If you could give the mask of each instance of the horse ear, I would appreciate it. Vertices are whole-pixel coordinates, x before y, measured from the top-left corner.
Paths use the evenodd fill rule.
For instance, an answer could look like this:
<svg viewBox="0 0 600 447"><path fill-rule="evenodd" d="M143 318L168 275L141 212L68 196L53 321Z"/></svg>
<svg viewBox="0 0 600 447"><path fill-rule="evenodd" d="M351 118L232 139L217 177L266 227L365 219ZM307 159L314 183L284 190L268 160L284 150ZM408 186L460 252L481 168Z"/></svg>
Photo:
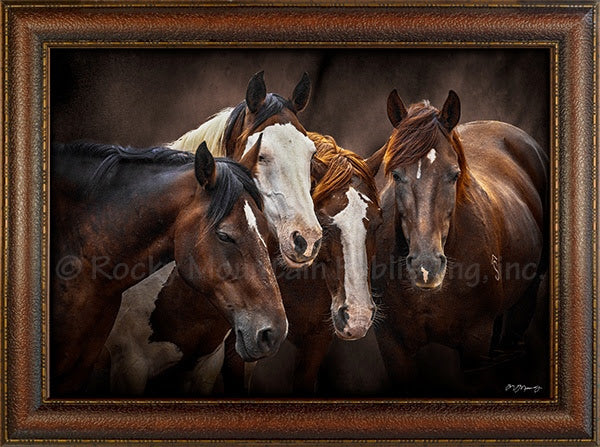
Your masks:
<svg viewBox="0 0 600 447"><path fill-rule="evenodd" d="M313 187L320 182L325 175L328 170L328 166L323 162L314 156L311 161L311 167L310 171L311 175L311 182Z"/></svg>
<svg viewBox="0 0 600 447"><path fill-rule="evenodd" d="M407 116L407 110L398 94L396 88L388 95L387 106L387 111L388 117L391 123L396 128L402 120Z"/></svg>
<svg viewBox="0 0 600 447"><path fill-rule="evenodd" d="M194 166L197 180L202 187L209 189L213 187L216 181L216 168L214 159L205 142L202 142L196 150Z"/></svg>
<svg viewBox="0 0 600 447"><path fill-rule="evenodd" d="M311 87L311 83L307 72L304 72L302 77L300 81L295 88L293 92L291 100L294 105L296 112L300 112L305 108L308 102L310 94Z"/></svg>
<svg viewBox="0 0 600 447"><path fill-rule="evenodd" d="M460 101L458 95L452 90L450 90L448 96L440 113L440 122L445 129L449 132L457 125L460 119Z"/></svg>
<svg viewBox="0 0 600 447"><path fill-rule="evenodd" d="M377 175L378 172L383 161L384 156L386 152L387 145L385 145L382 147L365 160L365 162L369 168L373 176Z"/></svg>
<svg viewBox="0 0 600 447"><path fill-rule="evenodd" d="M253 76L250 80L248 84L246 95L246 104L251 113L256 113L260 107L263 103L266 97L266 86L263 78L264 74L264 71L260 71Z"/></svg>
<svg viewBox="0 0 600 447"><path fill-rule="evenodd" d="M242 157L239 163L246 168L252 173L257 164L263 135L261 132L257 140L250 150L245 153Z"/></svg>

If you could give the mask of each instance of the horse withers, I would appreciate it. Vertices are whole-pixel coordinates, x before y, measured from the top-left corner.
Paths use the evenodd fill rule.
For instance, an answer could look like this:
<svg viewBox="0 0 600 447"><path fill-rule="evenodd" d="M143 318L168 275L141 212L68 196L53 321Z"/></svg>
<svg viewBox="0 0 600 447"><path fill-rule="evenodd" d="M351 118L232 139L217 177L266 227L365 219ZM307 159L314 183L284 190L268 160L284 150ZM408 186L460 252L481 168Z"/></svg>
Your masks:
<svg viewBox="0 0 600 447"><path fill-rule="evenodd" d="M247 168L226 159L214 160L204 143L192 154L161 148L135 150L118 146L82 143L66 145L52 144L51 193L51 264L50 383L52 396L74 395L82 392L116 318L123 292L162 264L176 260L179 272L186 283L198 292L212 291L229 311L230 322L243 341L246 350L260 356L276 352L287 333L287 322L279 291L267 252L268 225L262 211L262 200Z"/></svg>
<svg viewBox="0 0 600 447"><path fill-rule="evenodd" d="M379 345L392 382L405 392L410 392L410 382L416 378L416 354L420 348L430 343L437 343L458 349L464 367L475 367L490 355L495 320L511 309L519 306L522 312L505 322L506 333L511 326L522 335L533 312L539 280L546 264L543 259L545 227L544 203L547 185L546 157L538 144L522 130L508 124L494 121L480 121L457 126L460 115L459 97L451 91L442 109L438 110L425 101L406 108L394 90L388 98L388 115L395 129L383 149L385 170L389 182L381 198L385 223L378 237L378 262L392 266L378 284L383 284L386 319L376 329Z"/></svg>

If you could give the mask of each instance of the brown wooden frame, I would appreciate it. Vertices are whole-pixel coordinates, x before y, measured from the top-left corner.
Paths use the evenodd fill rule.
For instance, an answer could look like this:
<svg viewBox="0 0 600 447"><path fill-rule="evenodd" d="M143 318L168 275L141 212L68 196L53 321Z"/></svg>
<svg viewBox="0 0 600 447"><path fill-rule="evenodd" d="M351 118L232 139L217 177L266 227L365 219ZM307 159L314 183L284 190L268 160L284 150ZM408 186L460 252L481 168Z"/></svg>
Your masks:
<svg viewBox="0 0 600 447"><path fill-rule="evenodd" d="M597 142L598 6L595 2L460 4L455 3L333 2L317 0L301 2L202 1L194 2L149 0L128 2L59 0L55 1L0 0L2 19L3 96L2 157L2 379L1 384L2 444L31 444L69 442L133 442L193 440L201 444L222 440L263 445L268 438L274 443L347 444L351 439L376 440L375 444L411 443L422 444L514 444L544 445L562 440L561 445L598 445L597 366L597 203L598 169ZM49 50L58 46L202 47L218 45L224 46L467 47L540 47L551 52L552 205L551 284L552 309L551 398L538 400L237 400L127 400L55 400L47 398L48 193L49 99Z"/></svg>

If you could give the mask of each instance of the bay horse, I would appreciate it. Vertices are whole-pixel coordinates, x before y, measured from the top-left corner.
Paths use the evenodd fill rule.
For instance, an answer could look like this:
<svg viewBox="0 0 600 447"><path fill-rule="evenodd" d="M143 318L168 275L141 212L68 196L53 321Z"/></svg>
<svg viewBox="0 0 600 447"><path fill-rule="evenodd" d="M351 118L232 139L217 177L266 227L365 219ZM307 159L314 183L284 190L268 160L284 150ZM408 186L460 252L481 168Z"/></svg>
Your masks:
<svg viewBox="0 0 600 447"><path fill-rule="evenodd" d="M546 226L544 203L547 186L547 160L540 146L525 132L511 125L495 121L477 121L457 126L460 116L460 100L451 90L442 109L438 111L426 100L406 108L394 89L388 99L388 116L395 129L381 150L388 184L381 196L384 224L378 237L377 262L393 267L377 283L383 290L387 318L375 328L379 346L392 383L405 393L410 391L417 374L416 355L418 350L429 343L438 343L458 350L464 368L476 365L490 354L495 320L511 309L520 308L523 314L519 319L515 314L505 322L504 337L523 335L534 309L539 279L545 268L544 253Z"/></svg>
<svg viewBox="0 0 600 447"><path fill-rule="evenodd" d="M342 339L354 340L364 336L374 320L376 307L371 297L370 286L370 267L375 248L375 232L381 221L377 192L369 163L352 152L339 148L334 139L312 132L307 133L317 148L311 170L314 181L312 196L319 221L324 230L323 243L315 263L303 271L291 270L279 265L276 272L289 322L289 337L298 349L294 391L303 394L314 393L319 369L334 333ZM141 376L149 379L146 394L175 395L205 395L210 393L225 359L223 371L227 394L244 393L244 363L253 361L242 354L233 337L227 338L226 360L221 343L231 328L219 309L206 300L198 300L175 268L155 300L155 309L149 307L151 331L144 331L144 336L115 336L111 352L127 352L127 357L114 362L113 381L125 386L124 391L142 393L144 380L137 371L138 359L151 348L156 351L165 343L177 345L184 356L175 364L167 364L165 355L148 365ZM119 332L124 334L134 323L130 318Z"/></svg>
<svg viewBox="0 0 600 447"><path fill-rule="evenodd" d="M175 260L183 280L197 293L213 291L219 305L228 309L226 315L248 352L258 357L276 352L287 333L287 320L265 242L268 237L268 225L262 210L262 199L250 174L257 159L245 158L246 167L226 159L214 159L205 144L200 144L194 155L161 147L141 150L98 143L52 144L51 191L51 268L54 273L51 286L50 380L52 396L73 395L82 391L116 318L124 291L151 273L158 265Z"/></svg>
<svg viewBox="0 0 600 447"><path fill-rule="evenodd" d="M201 141L205 141L213 155L239 160L253 147L258 137L262 135L258 163L253 170L253 175L263 196L265 215L278 240L282 260L291 268L301 268L312 263L318 252L321 243L322 231L314 212L310 195L310 164L315 148L296 115L306 107L310 93L310 80L305 72L288 100L276 93L267 93L263 71L253 75L248 84L245 99L235 107L224 109L197 128L186 133L168 146L177 150L193 151Z"/></svg>

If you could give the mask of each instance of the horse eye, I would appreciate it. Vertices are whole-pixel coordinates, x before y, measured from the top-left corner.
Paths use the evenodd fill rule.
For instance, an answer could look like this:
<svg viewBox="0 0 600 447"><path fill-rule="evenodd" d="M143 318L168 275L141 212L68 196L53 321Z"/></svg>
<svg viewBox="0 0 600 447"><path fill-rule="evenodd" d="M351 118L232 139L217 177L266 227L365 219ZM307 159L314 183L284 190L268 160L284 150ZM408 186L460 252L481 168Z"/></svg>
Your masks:
<svg viewBox="0 0 600 447"><path fill-rule="evenodd" d="M453 174L451 178L451 182L455 183L456 182L458 181L460 175L460 171L457 171L457 172Z"/></svg>
<svg viewBox="0 0 600 447"><path fill-rule="evenodd" d="M216 231L217 236L221 241L229 243L235 243L234 239L226 233L221 231Z"/></svg>
<svg viewBox="0 0 600 447"><path fill-rule="evenodd" d="M406 179L398 172L394 170L392 174L394 181L404 183L406 183Z"/></svg>
<svg viewBox="0 0 600 447"><path fill-rule="evenodd" d="M259 155L258 157L258 161L260 162L264 162L266 161L266 157L262 155Z"/></svg>

